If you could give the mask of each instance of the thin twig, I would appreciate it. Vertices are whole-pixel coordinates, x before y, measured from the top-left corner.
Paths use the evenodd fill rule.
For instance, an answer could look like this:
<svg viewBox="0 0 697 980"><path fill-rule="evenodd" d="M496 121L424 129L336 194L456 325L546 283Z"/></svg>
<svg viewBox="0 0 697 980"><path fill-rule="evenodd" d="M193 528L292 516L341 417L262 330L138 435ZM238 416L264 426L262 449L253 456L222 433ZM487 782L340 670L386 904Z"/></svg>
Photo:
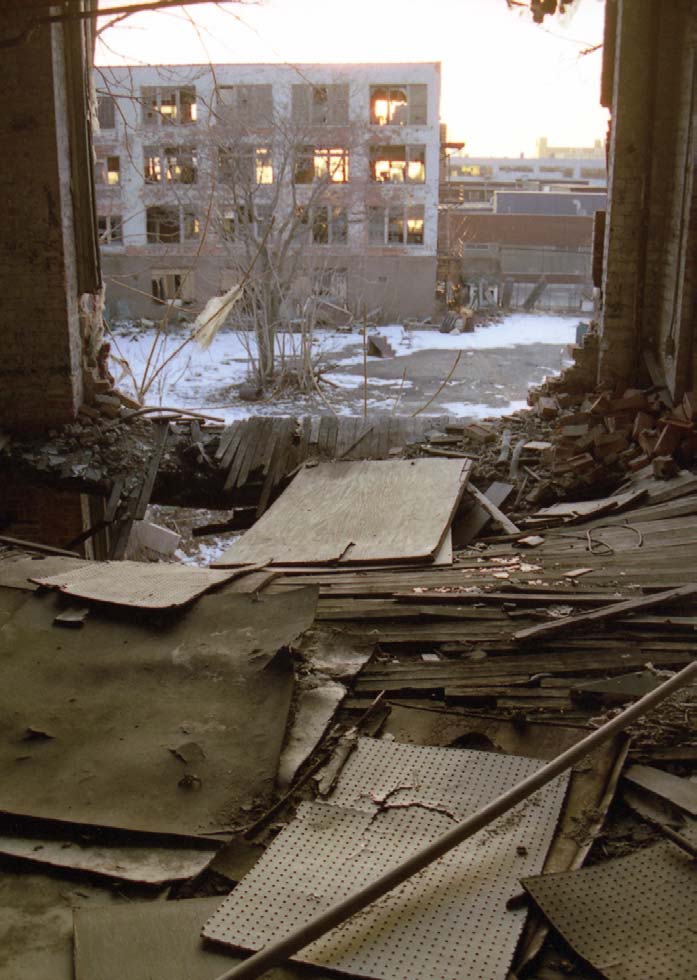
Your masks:
<svg viewBox="0 0 697 980"><path fill-rule="evenodd" d="M458 351L458 352L453 365L450 371L432 397L420 408L413 412L411 418L415 417L431 405L445 387L455 372L462 356L463 350Z"/></svg>
<svg viewBox="0 0 697 980"><path fill-rule="evenodd" d="M366 307L364 303L363 320L363 373L364 377L363 394L363 416L367 419L368 411L368 373L367 350L367 316Z"/></svg>

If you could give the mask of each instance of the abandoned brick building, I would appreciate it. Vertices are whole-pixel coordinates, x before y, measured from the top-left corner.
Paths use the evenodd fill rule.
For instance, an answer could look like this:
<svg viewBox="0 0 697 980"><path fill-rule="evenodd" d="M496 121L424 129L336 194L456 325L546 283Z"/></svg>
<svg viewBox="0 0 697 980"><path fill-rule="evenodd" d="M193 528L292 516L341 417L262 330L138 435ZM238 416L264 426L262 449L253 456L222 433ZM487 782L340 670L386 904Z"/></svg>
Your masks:
<svg viewBox="0 0 697 980"><path fill-rule="evenodd" d="M3 222L0 228L0 662L0 980L129 980L263 976L239 954L277 945L278 931L312 921L315 931L274 952L282 978L377 977L381 980L609 978L691 980L695 975L695 785L697 710L695 675L697 496L697 247L696 122L697 6L693 0L607 0L601 100L611 111L606 216L594 224L593 279L599 294L598 315L566 374L529 395L535 411L466 424L435 416L410 418L260 417L211 428L200 415L139 404L116 390L107 362L101 234L116 245L111 273L131 274L127 248L147 246L148 234L174 234L174 215L142 214L130 245L112 191L126 171L115 146L94 135L97 106L92 63L97 0L0 2L5 109L0 115ZM245 533L206 569L164 561L121 562L129 532L144 514L168 446L159 491L194 509L220 501ZM406 903L391 883L378 910L364 892L343 931L328 934L316 914L392 869L424 842L487 826L485 810L514 793L522 809L473 843L464 863L411 866ZM436 228L406 207L392 223L389 209L404 187L367 188L364 204L379 211L346 234L357 248L380 230L386 269L391 241L434 275ZM437 197L437 96L413 99L426 113L400 159L375 157L375 167L415 175L420 206ZM187 80L172 98L153 76L146 87L156 112L192 112ZM141 281L145 302L164 298L181 266L161 264ZM626 801L648 787L654 793L633 852ZM608 739L675 692L687 698L625 739ZM152 175L193 166L160 142L144 161ZM601 928L639 904L643 918L633 931ZM328 212L311 225L313 234L343 237L341 216L330 232ZM409 84L401 66L375 81L389 90ZM530 0L537 19L574 0ZM196 228L180 201L175 235ZM563 886L572 877L570 913L559 912ZM661 808L677 798L680 820L667 820ZM583 867L601 835L607 853ZM430 64L414 85L437 83ZM672 938L670 950L653 940L656 928ZM164 208L156 186L146 208ZM599 754L570 773L592 745ZM363 96L374 77L362 69ZM612 811L622 776L622 807ZM253 160L264 180L264 153Z"/></svg>
<svg viewBox="0 0 697 980"><path fill-rule="evenodd" d="M289 66L256 64L99 68L95 74L100 123L96 136L98 217L109 315L157 317L159 303L173 298L178 282L185 281L180 298L189 305L204 301L233 282L253 222L255 241L260 240L273 212L279 228L295 210L302 227L293 232L292 246L306 252L309 284L346 308L377 310L386 322L407 315L430 316L434 292L438 181L440 65L424 64Z"/></svg>

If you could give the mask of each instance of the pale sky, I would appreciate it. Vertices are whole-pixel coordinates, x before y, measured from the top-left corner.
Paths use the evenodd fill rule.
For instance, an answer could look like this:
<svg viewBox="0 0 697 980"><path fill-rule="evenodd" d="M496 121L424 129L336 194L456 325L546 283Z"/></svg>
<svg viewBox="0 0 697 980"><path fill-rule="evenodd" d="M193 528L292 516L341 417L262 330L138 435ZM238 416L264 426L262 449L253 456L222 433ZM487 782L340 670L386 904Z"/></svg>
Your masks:
<svg viewBox="0 0 697 980"><path fill-rule="evenodd" d="M580 56L580 52L602 42L604 0L576 0L575 9L536 26L528 10L508 8L505 0L330 0L261 0L257 3L191 6L187 13L178 8L134 15L105 33L97 49L97 64L241 62L283 62L287 63L437 61L442 63L441 120L448 124L448 139L466 141L465 152L472 156L534 155L536 138L546 135L551 145L589 146L606 135L607 112L598 105L602 51ZM118 0L101 0L100 9L115 5Z"/></svg>

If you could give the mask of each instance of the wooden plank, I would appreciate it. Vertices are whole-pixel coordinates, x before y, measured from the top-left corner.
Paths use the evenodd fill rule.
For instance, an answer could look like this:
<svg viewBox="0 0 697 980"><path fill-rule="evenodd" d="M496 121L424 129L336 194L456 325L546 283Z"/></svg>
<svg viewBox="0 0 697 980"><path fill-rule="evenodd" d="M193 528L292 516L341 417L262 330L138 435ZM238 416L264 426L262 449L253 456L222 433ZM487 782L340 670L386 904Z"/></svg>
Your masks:
<svg viewBox="0 0 697 980"><path fill-rule="evenodd" d="M486 496L480 492L477 488L470 484L467 488L468 492L474 497L477 502L490 516L495 521L501 526L506 533L513 534L518 534L520 530L509 518L504 515L494 503Z"/></svg>
<svg viewBox="0 0 697 980"><path fill-rule="evenodd" d="M255 442L254 453L250 461L249 468L249 476L259 471L263 473L264 462L266 454L266 448L269 442L273 440L275 425L275 418L260 418L260 424L258 433Z"/></svg>
<svg viewBox="0 0 697 980"><path fill-rule="evenodd" d="M248 420L243 420L233 424L231 437L221 458L220 465L221 469L228 470L231 465L243 436L247 428Z"/></svg>
<svg viewBox="0 0 697 980"><path fill-rule="evenodd" d="M169 422L160 423L154 440L153 449L145 470L139 490L131 495L128 501L127 511L119 523L111 545L110 558L114 560L122 560L125 555L134 520L143 520L145 515L169 432Z"/></svg>
<svg viewBox="0 0 697 980"><path fill-rule="evenodd" d="M216 565L241 564L272 559L275 564L302 565L343 561L354 563L364 562L431 561L442 544L463 491L470 467L457 461L416 459L363 462L325 463L313 468L301 470L284 493L254 526L217 560Z"/></svg>
<svg viewBox="0 0 697 980"><path fill-rule="evenodd" d="M686 585L647 596L638 597L573 616L564 617L552 622L542 624L514 633L512 638L521 643L534 639L544 638L591 623L600 622L619 617L629 613L669 603L681 598L697 594L697 583L691 583Z"/></svg>
<svg viewBox="0 0 697 980"><path fill-rule="evenodd" d="M310 447L317 447L319 439L319 435L321 420L321 416L317 415L311 417L311 425L309 443Z"/></svg>
<svg viewBox="0 0 697 980"><path fill-rule="evenodd" d="M148 463L133 514L135 521L144 519L150 499L161 460L166 444L169 433L169 423L160 424L153 445L153 450Z"/></svg>
<svg viewBox="0 0 697 980"><path fill-rule="evenodd" d="M235 428L239 425L239 421L225 428L220 437L219 444L215 454L215 460L222 460L235 432Z"/></svg>
<svg viewBox="0 0 697 980"><path fill-rule="evenodd" d="M453 523L453 544L456 549L464 547L471 541L475 539L491 519L491 513L476 501L472 508L461 518L456 518ZM485 496L495 507L504 503L514 489L512 485L494 481L485 492Z"/></svg>
<svg viewBox="0 0 697 980"><path fill-rule="evenodd" d="M377 452L378 458L383 459L388 456L389 446L389 417L382 416L377 423L378 429L378 435Z"/></svg>
<svg viewBox="0 0 697 980"><path fill-rule="evenodd" d="M237 481L241 470L244 464L253 442L253 435L256 429L258 420L255 417L246 421L240 431L240 435L224 486L224 490L228 490L238 485Z"/></svg>
<svg viewBox="0 0 697 980"><path fill-rule="evenodd" d="M330 416L327 429L327 453L330 459L335 459L337 456L337 445L339 429L339 419L335 416Z"/></svg>
<svg viewBox="0 0 697 980"><path fill-rule="evenodd" d="M325 457L330 455L329 438L332 416L326 414L321 417L318 441L318 455Z"/></svg>
<svg viewBox="0 0 697 980"><path fill-rule="evenodd" d="M363 457L368 436L374 432L374 426L361 419L356 419L354 424L353 437L347 448L341 454L341 458L358 459Z"/></svg>
<svg viewBox="0 0 697 980"><path fill-rule="evenodd" d="M639 765L632 765L622 774L626 780L660 797L693 816L697 816L697 784L688 780L649 766Z"/></svg>

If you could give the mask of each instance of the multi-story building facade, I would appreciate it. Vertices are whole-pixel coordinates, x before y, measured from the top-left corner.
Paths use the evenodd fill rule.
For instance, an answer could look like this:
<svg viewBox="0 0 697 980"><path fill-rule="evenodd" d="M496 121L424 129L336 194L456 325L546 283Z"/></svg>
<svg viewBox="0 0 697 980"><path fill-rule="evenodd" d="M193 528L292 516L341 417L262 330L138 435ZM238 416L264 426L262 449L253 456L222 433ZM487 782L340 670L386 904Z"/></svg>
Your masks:
<svg viewBox="0 0 697 980"><path fill-rule="evenodd" d="M283 260L288 289L284 301L299 306L308 294L326 294L359 315L365 310L384 319L431 314L434 304L437 254L440 67L437 63L335 65L205 65L99 68L96 73L100 128L95 138L99 226L109 314L155 317L168 299L195 309L239 279L251 265L256 276L271 253L271 263Z"/></svg>

